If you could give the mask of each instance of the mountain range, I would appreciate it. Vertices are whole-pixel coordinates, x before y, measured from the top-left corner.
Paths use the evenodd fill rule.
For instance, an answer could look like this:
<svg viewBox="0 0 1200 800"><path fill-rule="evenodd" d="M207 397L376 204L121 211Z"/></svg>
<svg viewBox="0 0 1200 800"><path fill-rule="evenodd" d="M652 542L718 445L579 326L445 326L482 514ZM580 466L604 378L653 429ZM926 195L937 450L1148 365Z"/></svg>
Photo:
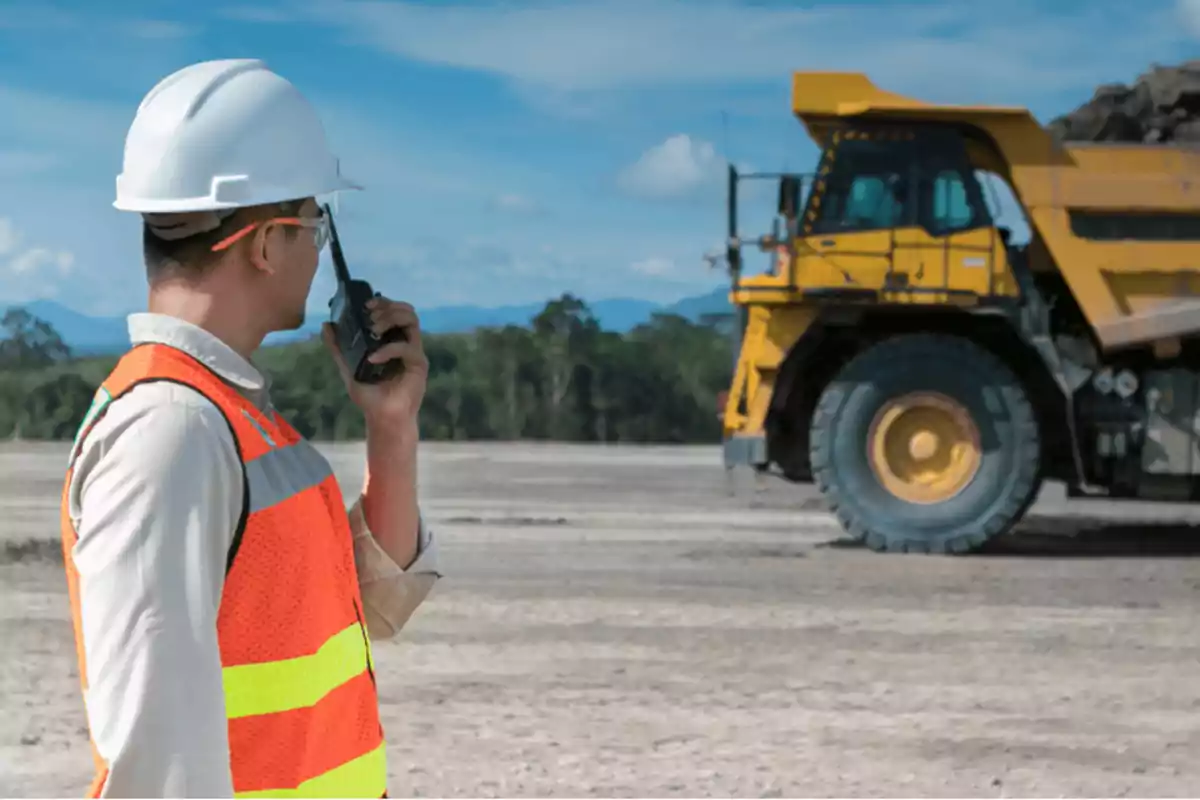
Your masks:
<svg viewBox="0 0 1200 800"><path fill-rule="evenodd" d="M38 300L16 306L52 325L72 351L81 355L96 355L120 352L129 345L125 316L95 317L86 315L49 300ZM702 315L727 313L733 310L727 299L727 288L719 287L708 293L690 297L668 304L630 298L609 298L587 303L602 328L623 333L648 320L656 312L674 313L696 322ZM468 305L443 306L419 309L423 331L434 333L466 332L479 327L528 324L544 307L545 302L491 307ZM311 317L301 330L271 335L265 344L280 344L307 338L317 332L323 319Z"/></svg>

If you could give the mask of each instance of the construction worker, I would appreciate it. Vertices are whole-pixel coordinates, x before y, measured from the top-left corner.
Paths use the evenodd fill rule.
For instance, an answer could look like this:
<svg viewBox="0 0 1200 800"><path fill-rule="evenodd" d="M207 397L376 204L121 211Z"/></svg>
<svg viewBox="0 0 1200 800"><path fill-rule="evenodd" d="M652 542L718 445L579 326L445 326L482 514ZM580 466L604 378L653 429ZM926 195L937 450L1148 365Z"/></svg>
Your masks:
<svg viewBox="0 0 1200 800"><path fill-rule="evenodd" d="M342 177L315 110L293 85L254 59L197 63L166 77L145 96L128 131L114 207L142 215L150 311L129 317L132 346L104 382L71 451L62 500L62 538L85 702L97 770L90 797L386 796L387 769L370 640L390 637L402 627L438 578L432 539L421 523L416 492L417 417L428 373L416 315L409 305L380 298L370 308L375 332L405 328L408 341L388 344L372 360L404 362L400 375L380 384L355 383L326 329L325 340L366 426L366 479L349 512L327 460L272 408L266 379L249 360L269 332L299 328L328 228L315 198L358 187Z"/></svg>

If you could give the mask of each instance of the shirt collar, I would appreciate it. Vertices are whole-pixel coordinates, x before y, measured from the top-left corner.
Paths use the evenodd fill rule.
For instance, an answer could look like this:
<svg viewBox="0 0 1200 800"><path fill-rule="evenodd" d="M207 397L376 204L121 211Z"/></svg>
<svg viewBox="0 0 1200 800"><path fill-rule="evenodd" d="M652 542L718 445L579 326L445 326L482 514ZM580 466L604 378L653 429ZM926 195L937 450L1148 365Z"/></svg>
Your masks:
<svg viewBox="0 0 1200 800"><path fill-rule="evenodd" d="M261 408L266 407L269 381L257 368L216 336L204 329L176 317L156 313L141 312L128 315L127 322L132 345L154 343L174 347L199 361L227 382L233 385Z"/></svg>

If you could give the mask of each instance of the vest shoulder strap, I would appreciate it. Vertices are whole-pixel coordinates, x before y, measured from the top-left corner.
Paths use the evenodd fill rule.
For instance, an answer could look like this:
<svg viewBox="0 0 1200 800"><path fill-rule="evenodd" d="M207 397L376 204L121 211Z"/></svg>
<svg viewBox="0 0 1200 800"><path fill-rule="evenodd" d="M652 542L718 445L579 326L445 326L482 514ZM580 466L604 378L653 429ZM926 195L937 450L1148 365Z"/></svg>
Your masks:
<svg viewBox="0 0 1200 800"><path fill-rule="evenodd" d="M157 382L170 382L186 386L200 393L214 405L227 425L236 449L242 474L242 494L239 518L226 559L226 575L230 571L244 534L249 514L249 479L245 464L248 458L261 454L248 455L247 450L252 449L263 439L256 432L254 418L234 407L247 405L233 389L202 363L177 348L159 344L142 344L135 347L125 354L98 389L92 403L79 428L72 446L69 468L73 465L88 434L104 416L111 404L137 386Z"/></svg>

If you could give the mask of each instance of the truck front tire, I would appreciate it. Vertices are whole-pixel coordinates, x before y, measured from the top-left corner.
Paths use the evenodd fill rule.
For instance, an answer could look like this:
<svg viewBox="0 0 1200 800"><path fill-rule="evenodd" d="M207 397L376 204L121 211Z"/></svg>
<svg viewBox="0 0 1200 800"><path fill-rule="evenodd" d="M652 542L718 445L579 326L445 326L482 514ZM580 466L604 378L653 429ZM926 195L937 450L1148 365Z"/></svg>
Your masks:
<svg viewBox="0 0 1200 800"><path fill-rule="evenodd" d="M834 376L819 398L811 422L810 455L814 479L848 534L879 552L965 553L1010 529L1032 502L1039 488L1040 442L1037 418L1021 382L1011 370L988 350L963 337L938 334L913 334L886 339L859 354Z"/></svg>

